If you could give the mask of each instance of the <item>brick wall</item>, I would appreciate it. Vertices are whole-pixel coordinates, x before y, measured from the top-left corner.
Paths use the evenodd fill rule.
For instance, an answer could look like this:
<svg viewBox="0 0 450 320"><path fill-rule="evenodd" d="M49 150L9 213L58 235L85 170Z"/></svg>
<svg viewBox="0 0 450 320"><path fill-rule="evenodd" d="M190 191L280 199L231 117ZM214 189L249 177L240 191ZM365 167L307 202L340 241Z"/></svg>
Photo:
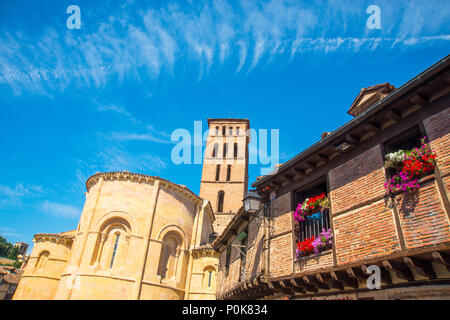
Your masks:
<svg viewBox="0 0 450 320"><path fill-rule="evenodd" d="M396 196L401 225L407 249L424 246L437 244L443 242L450 241L450 230L447 215L442 205L439 196L439 192L434 179L426 183L421 185L420 192L400 194Z"/></svg>
<svg viewBox="0 0 450 320"><path fill-rule="evenodd" d="M364 259L386 255L394 252L400 250L400 245L396 230L394 217L391 209L387 207L383 199L372 204L348 212L333 218L335 236L337 263L341 264L349 263Z"/></svg>
<svg viewBox="0 0 450 320"><path fill-rule="evenodd" d="M274 277L292 273L293 267L293 253L292 224L291 193L287 191L287 193L280 195L271 201L270 208L271 215L274 219L270 232L271 234L270 245L269 270L270 276Z"/></svg>
<svg viewBox="0 0 450 320"><path fill-rule="evenodd" d="M332 250L327 250L329 251L325 251L317 257L314 255L309 256L300 258L299 260L294 263L294 269L295 273L299 273L314 270L320 268L324 268L329 267L333 265L333 259Z"/></svg>
<svg viewBox="0 0 450 320"><path fill-rule="evenodd" d="M450 124L450 108L446 109L424 120L423 123L426 131L433 151L437 154L438 158L437 162L440 169L443 175L450 174Z"/></svg>
<svg viewBox="0 0 450 320"><path fill-rule="evenodd" d="M385 179L381 149L380 145L377 145L367 151L353 158L341 165L329 171L329 180L331 195L331 204L333 213L335 214L383 195L385 191L384 187Z"/></svg>
<svg viewBox="0 0 450 320"><path fill-rule="evenodd" d="M277 277L291 274L293 269L293 252L292 245L293 241L291 232L289 233L278 237L271 239L270 244L269 269L269 273L271 277Z"/></svg>
<svg viewBox="0 0 450 320"><path fill-rule="evenodd" d="M263 245L264 227L263 223L258 224L256 219L252 219L249 224L248 229L248 248L246 257L245 274L244 281L252 279L256 276L261 272L263 262L262 255Z"/></svg>

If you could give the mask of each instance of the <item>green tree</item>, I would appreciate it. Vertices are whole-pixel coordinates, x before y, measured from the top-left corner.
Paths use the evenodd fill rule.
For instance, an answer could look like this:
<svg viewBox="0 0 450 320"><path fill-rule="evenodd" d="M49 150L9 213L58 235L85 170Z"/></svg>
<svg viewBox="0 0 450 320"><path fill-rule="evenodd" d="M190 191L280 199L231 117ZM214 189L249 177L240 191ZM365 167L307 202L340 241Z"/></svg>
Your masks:
<svg viewBox="0 0 450 320"><path fill-rule="evenodd" d="M19 249L16 247L12 247L9 252L8 254L8 258L11 259L16 260L18 255L19 255Z"/></svg>

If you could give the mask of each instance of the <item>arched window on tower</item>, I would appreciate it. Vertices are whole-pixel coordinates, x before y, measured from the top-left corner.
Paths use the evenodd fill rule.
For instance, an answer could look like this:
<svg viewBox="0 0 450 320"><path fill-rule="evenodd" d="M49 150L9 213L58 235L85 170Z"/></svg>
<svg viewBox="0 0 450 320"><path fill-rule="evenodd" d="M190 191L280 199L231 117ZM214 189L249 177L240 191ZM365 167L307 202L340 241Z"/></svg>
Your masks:
<svg viewBox="0 0 450 320"><path fill-rule="evenodd" d="M236 129L236 135L239 135L240 128L238 126Z"/></svg>
<svg viewBox="0 0 450 320"><path fill-rule="evenodd" d="M227 154L228 147L228 143L224 143L223 148L223 158L226 158Z"/></svg>
<svg viewBox="0 0 450 320"><path fill-rule="evenodd" d="M218 136L219 134L219 126L216 126L215 129L215 135Z"/></svg>
<svg viewBox="0 0 450 320"><path fill-rule="evenodd" d="M215 180L218 181L219 181L220 177L220 165L217 165L216 168L216 173Z"/></svg>
<svg viewBox="0 0 450 320"><path fill-rule="evenodd" d="M237 158L238 156L238 144L236 143L234 143L234 158Z"/></svg>
<svg viewBox="0 0 450 320"><path fill-rule="evenodd" d="M229 136L232 136L233 134L233 127L229 127Z"/></svg>
<svg viewBox="0 0 450 320"><path fill-rule="evenodd" d="M218 149L218 144L216 144L218 143L214 144L212 152L212 157L217 157Z"/></svg>
<svg viewBox="0 0 450 320"><path fill-rule="evenodd" d="M169 233L163 239L160 256L157 274L163 279L170 279L176 276L177 267L178 261L180 241L175 234Z"/></svg>
<svg viewBox="0 0 450 320"><path fill-rule="evenodd" d="M223 126L222 129L222 135L225 136L226 134L226 126Z"/></svg>
<svg viewBox="0 0 450 320"><path fill-rule="evenodd" d="M223 212L224 196L225 195L224 191L219 191L218 195L218 199L217 212Z"/></svg>
<svg viewBox="0 0 450 320"><path fill-rule="evenodd" d="M227 172L226 181L230 181L231 173L231 165L228 165L227 168Z"/></svg>

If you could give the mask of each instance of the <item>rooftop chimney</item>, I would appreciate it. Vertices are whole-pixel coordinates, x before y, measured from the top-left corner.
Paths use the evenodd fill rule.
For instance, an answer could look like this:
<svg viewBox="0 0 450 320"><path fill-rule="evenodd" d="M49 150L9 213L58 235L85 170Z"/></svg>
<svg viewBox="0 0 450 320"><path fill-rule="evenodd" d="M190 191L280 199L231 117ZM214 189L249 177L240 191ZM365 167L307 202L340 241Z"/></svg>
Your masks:
<svg viewBox="0 0 450 320"><path fill-rule="evenodd" d="M394 86L388 83L384 83L362 89L352 104L348 112L351 115L355 117L359 115L365 111L374 104L384 98L396 89Z"/></svg>

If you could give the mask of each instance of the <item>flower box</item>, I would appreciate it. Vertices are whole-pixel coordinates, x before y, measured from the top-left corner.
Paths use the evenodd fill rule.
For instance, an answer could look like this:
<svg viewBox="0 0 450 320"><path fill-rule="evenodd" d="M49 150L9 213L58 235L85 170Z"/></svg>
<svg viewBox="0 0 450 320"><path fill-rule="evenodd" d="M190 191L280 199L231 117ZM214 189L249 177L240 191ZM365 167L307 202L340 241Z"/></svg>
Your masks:
<svg viewBox="0 0 450 320"><path fill-rule="evenodd" d="M433 172L435 166L436 156L432 151L426 137L421 139L421 144L420 148L416 148L409 150L400 150L386 155L385 168L391 173L390 176L385 184L385 188L391 193L399 191L405 192L419 189L419 179Z"/></svg>
<svg viewBox="0 0 450 320"><path fill-rule="evenodd" d="M317 236L313 236L297 243L296 254L296 259L314 254L317 256L321 252L322 252L331 248L332 244L333 235L330 228L327 230L323 229L321 233Z"/></svg>

